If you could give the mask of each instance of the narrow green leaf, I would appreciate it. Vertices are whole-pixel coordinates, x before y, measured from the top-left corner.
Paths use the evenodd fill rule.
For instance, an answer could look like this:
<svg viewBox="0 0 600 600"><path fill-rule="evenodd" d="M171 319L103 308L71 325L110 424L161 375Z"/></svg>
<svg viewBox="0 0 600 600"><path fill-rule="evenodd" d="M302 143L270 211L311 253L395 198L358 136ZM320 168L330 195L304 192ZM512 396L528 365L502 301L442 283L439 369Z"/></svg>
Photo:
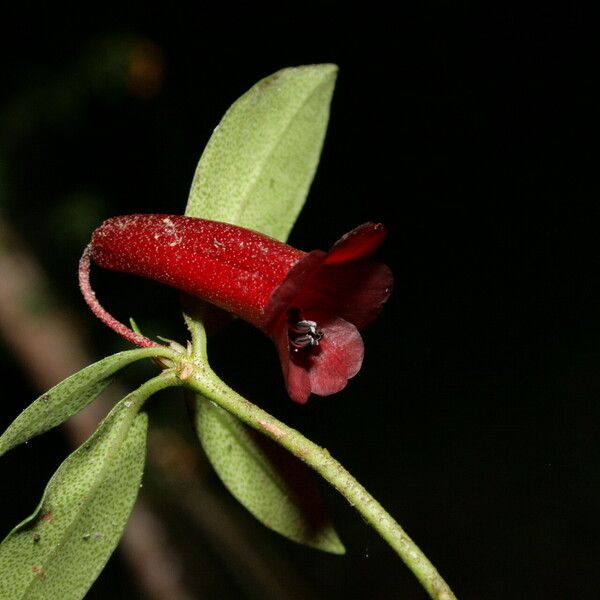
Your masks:
<svg viewBox="0 0 600 600"><path fill-rule="evenodd" d="M142 386L118 403L93 435L64 461L48 484L41 502L35 512L12 531L0 545L0 598L8 600L77 600L83 597L113 551L121 535L137 495L144 466L147 428L147 416L138 410L150 394L169 384L166 377L160 376Z"/></svg>
<svg viewBox="0 0 600 600"><path fill-rule="evenodd" d="M164 354L155 348L143 348L117 353L91 365L65 379L36 400L17 417L0 438L0 456L12 448L60 424L92 402L111 382L114 374L133 362L145 358Z"/></svg>
<svg viewBox="0 0 600 600"><path fill-rule="evenodd" d="M322 64L283 69L260 81L232 105L211 137L200 160L193 180L186 211L187 215L222 221L250 228L285 241L304 203L317 166L329 117L329 108L337 70L336 65Z"/></svg>
<svg viewBox="0 0 600 600"><path fill-rule="evenodd" d="M263 524L292 540L325 551L342 555L345 550L330 522L324 505L318 493L311 473L300 461L269 439L242 424L237 418L201 396L196 396L195 426L205 452L220 478L232 494Z"/></svg>

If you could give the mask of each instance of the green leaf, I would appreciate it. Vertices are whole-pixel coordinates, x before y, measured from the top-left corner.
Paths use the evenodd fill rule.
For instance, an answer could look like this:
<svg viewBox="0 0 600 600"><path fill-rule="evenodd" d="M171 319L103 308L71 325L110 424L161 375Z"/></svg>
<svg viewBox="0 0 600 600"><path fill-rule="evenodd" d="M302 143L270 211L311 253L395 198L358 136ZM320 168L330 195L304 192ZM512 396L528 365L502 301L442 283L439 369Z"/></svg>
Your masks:
<svg viewBox="0 0 600 600"><path fill-rule="evenodd" d="M330 522L324 505L318 493L311 473L300 461L269 439L242 424L237 418L201 396L196 396L195 426L205 452L220 478L232 494L263 524L294 541L332 553L343 554L345 550Z"/></svg>
<svg viewBox="0 0 600 600"><path fill-rule="evenodd" d="M336 65L324 64L284 69L260 81L232 105L213 134L200 160L193 180L186 210L187 215L222 221L250 228L285 242L304 203L317 166L326 130L337 69ZM238 419L200 397L197 401L196 431L212 465L232 494L264 524L295 541L336 553L344 553L344 548L328 521L310 473L300 462L269 440L246 427ZM197 348L205 344L197 339L192 325L191 330ZM212 311L208 311L209 322L217 320Z"/></svg>
<svg viewBox="0 0 600 600"><path fill-rule="evenodd" d="M8 600L77 600L83 597L99 573L117 544L138 493L145 459L147 416L138 411L148 396L169 384L166 377L160 376L145 384L119 402L91 437L65 460L48 484L41 502L35 512L12 531L0 545L0 598Z"/></svg>
<svg viewBox="0 0 600 600"><path fill-rule="evenodd" d="M0 456L12 448L60 424L92 402L111 382L114 374L135 361L145 358L165 354L155 348L143 348L117 353L91 365L65 379L36 400L17 417L0 438Z"/></svg>
<svg viewBox="0 0 600 600"><path fill-rule="evenodd" d="M260 81L232 105L211 137L203 153L195 173L186 210L187 215L231 223L250 228L285 241L304 203L317 166L329 117L329 108L337 70L336 65L322 64L284 69Z"/></svg>

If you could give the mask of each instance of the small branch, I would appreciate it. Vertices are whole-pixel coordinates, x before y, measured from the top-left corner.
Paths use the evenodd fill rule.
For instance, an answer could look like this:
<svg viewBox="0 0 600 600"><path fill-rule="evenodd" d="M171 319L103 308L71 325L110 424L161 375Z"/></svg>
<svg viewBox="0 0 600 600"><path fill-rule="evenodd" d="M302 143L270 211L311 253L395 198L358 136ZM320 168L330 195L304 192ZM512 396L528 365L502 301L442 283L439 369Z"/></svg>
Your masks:
<svg viewBox="0 0 600 600"><path fill-rule="evenodd" d="M204 395L226 410L235 415L248 425L259 431L284 447L316 471L332 484L390 545L415 575L433 600L456 600L456 597L432 564L415 543L391 516L348 471L323 448L310 441L297 431L289 427L236 393L217 377L203 361L196 359L192 375L182 382L189 388Z"/></svg>
<svg viewBox="0 0 600 600"><path fill-rule="evenodd" d="M172 548L165 528L161 521L157 518L147 505L143 497L139 497L130 516L120 543L119 549L127 560L136 577L137 583L149 600L193 600L193 596L184 589L181 583L183 576L182 562Z"/></svg>

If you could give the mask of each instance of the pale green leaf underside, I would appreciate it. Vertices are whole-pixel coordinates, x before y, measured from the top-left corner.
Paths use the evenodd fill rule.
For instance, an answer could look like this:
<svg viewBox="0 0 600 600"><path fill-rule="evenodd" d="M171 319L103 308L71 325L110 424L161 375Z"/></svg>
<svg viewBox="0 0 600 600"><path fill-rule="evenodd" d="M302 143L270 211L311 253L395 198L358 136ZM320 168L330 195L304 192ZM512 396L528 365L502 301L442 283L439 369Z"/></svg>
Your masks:
<svg viewBox="0 0 600 600"><path fill-rule="evenodd" d="M0 456L12 448L60 424L84 408L98 396L111 382L114 374L133 362L156 354L156 348L143 348L117 353L93 364L72 375L55 386L36 400L17 417L0 438Z"/></svg>
<svg viewBox="0 0 600 600"><path fill-rule="evenodd" d="M329 117L329 108L337 71L336 65L323 64L284 69L260 81L232 105L212 135L203 153L194 176L186 210L187 215L231 223L259 231L282 241L286 240L304 203L318 163Z"/></svg>
<svg viewBox="0 0 600 600"><path fill-rule="evenodd" d="M0 600L78 600L83 597L105 564L120 538L138 492L144 466L147 428L147 416L137 411L145 397L138 389L116 405L93 435L64 461L48 484L41 503L33 514L14 529L0 545Z"/></svg>
<svg viewBox="0 0 600 600"><path fill-rule="evenodd" d="M232 494L263 524L294 541L332 553L343 554L345 550L329 520L324 506L316 489L312 474L303 464L285 450L267 438L243 425L237 418L204 398L196 396L195 426L205 452L220 478Z"/></svg>

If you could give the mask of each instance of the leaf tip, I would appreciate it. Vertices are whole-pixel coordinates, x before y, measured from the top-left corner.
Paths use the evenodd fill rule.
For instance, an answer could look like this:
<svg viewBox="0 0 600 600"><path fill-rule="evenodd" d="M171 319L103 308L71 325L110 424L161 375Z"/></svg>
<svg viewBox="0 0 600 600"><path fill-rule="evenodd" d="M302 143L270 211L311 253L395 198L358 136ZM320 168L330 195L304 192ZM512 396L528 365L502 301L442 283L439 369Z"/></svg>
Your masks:
<svg viewBox="0 0 600 600"><path fill-rule="evenodd" d="M321 549L328 552L332 554L341 555L346 555L346 548L337 535L336 531L333 531L333 535L328 541Z"/></svg>
<svg viewBox="0 0 600 600"><path fill-rule="evenodd" d="M290 69L297 72L303 72L315 76L319 76L325 79L335 80L339 69L338 65L331 63L319 63L315 64L305 65Z"/></svg>

